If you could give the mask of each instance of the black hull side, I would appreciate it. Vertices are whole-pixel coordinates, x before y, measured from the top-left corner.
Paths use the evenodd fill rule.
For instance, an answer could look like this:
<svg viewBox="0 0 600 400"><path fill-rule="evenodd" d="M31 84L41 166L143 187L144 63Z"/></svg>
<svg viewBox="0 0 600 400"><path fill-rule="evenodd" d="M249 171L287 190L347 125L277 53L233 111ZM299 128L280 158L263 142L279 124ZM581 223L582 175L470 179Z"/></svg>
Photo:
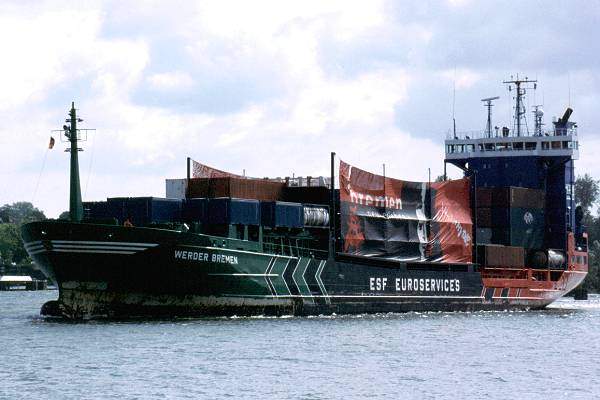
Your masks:
<svg viewBox="0 0 600 400"><path fill-rule="evenodd" d="M26 225L23 229L24 240L31 256L57 283L59 288L59 301L45 307L46 313L75 318L189 317L206 316L351 314L420 311L462 311L542 308L551 301L485 299L482 279L478 272L449 270L409 270L406 265L377 264L372 262L322 260L304 257L290 257L218 247L210 237L157 229L69 223L46 221Z"/></svg>

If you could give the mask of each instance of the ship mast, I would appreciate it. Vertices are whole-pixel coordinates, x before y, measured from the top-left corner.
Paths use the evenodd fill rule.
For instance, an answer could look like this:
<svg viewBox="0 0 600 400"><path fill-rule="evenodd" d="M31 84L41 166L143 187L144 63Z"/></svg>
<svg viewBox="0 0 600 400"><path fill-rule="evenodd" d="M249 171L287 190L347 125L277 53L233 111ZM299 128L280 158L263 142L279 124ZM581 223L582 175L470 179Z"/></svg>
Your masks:
<svg viewBox="0 0 600 400"><path fill-rule="evenodd" d="M515 101L516 101L515 108L515 122L516 136L520 138L522 131L522 121L525 117L526 111L523 105L523 96L525 95L527 87L521 85L533 82L533 89L536 89L537 84L537 80L530 80L526 77L523 79L519 79L517 74L517 79L512 79L512 75L510 81L504 81L505 84L509 84L509 91L511 91L511 84L515 85L516 92Z"/></svg>
<svg viewBox="0 0 600 400"><path fill-rule="evenodd" d="M69 114L69 118L65 121L70 123L70 128L66 125L63 126L65 136L67 137L70 143L70 147L66 151L70 151L70 206L69 208L70 220L74 222L81 222L83 215L83 209L80 185L78 158L78 153L79 149L77 145L78 137L77 122L81 122L84 120L76 118L76 110L74 106L74 102L72 102L72 107Z"/></svg>

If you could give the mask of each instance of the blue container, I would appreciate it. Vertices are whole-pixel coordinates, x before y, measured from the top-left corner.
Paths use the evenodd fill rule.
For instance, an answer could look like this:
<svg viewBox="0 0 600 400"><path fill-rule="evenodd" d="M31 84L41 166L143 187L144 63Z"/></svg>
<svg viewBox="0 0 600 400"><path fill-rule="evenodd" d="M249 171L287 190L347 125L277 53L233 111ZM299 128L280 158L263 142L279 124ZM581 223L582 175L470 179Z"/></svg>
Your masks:
<svg viewBox="0 0 600 400"><path fill-rule="evenodd" d="M193 222L208 223L208 204L209 200L205 198L193 198L184 200L182 207L182 220L185 222Z"/></svg>
<svg viewBox="0 0 600 400"><path fill-rule="evenodd" d="M83 204L84 214L84 218L89 219L102 219L113 218L109 215L108 208L108 204L105 200L100 202L84 202Z"/></svg>
<svg viewBox="0 0 600 400"><path fill-rule="evenodd" d="M258 200L229 198L215 198L208 201L208 224L230 224L253 225L260 225L260 204Z"/></svg>
<svg viewBox="0 0 600 400"><path fill-rule="evenodd" d="M176 222L181 220L181 205L182 201L178 199L169 199L150 197L138 197L136 198L130 198L126 199L126 212L123 218L131 218L131 222L135 225L146 225L151 223Z"/></svg>
<svg viewBox="0 0 600 400"><path fill-rule="evenodd" d="M261 202L261 223L265 226L275 227L302 228L304 225L304 220L303 207L300 203L276 202Z"/></svg>
<svg viewBox="0 0 600 400"><path fill-rule="evenodd" d="M127 217L127 198L107 198L107 217L112 218L116 218L119 223L123 223Z"/></svg>

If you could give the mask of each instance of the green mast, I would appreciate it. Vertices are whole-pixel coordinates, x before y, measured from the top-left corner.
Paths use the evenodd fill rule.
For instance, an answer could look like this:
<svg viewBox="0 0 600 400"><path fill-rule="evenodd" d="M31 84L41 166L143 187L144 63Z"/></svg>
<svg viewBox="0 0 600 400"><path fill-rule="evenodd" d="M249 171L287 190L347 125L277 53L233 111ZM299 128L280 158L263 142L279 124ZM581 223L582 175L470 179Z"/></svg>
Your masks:
<svg viewBox="0 0 600 400"><path fill-rule="evenodd" d="M69 114L70 118L66 121L70 123L70 128L65 125L65 134L68 138L70 142L70 205L69 210L71 222L81 222L83 215L83 208L81 195L78 160L78 152L79 150L77 144L78 139L77 130L77 123L76 110L74 106L74 102L72 102L72 107Z"/></svg>

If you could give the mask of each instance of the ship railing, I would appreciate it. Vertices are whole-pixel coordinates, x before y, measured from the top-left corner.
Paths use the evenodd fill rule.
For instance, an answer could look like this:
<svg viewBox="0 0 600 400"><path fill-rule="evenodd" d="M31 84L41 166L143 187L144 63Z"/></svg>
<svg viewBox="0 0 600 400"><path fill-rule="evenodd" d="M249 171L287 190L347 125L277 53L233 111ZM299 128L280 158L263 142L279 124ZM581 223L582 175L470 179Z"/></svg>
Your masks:
<svg viewBox="0 0 600 400"><path fill-rule="evenodd" d="M547 137L572 136L575 140L577 137L577 126L571 127L554 127L550 129L547 129L536 132L525 132L518 136L517 136L513 130L505 129L495 129L490 133L484 130L477 130L453 132L449 130L446 135L446 140L463 140L507 138L517 137Z"/></svg>
<svg viewBox="0 0 600 400"><path fill-rule="evenodd" d="M306 245L305 240L297 238L279 236L281 237L264 237L263 247L264 251L268 253L294 257L314 257L320 259L328 259L328 250L317 249Z"/></svg>

